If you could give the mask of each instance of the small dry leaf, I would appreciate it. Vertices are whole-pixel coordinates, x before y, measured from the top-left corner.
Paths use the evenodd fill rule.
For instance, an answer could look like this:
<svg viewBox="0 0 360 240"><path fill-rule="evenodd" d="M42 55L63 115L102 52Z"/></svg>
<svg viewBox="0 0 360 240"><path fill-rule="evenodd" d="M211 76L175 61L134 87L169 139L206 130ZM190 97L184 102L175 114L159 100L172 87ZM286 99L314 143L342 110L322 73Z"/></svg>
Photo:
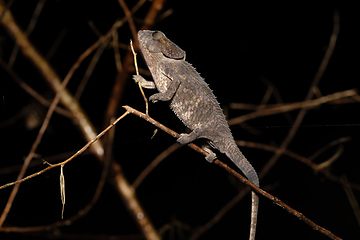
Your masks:
<svg viewBox="0 0 360 240"><path fill-rule="evenodd" d="M155 129L153 134L151 138L152 139L153 139L158 131L158 129Z"/></svg>
<svg viewBox="0 0 360 240"><path fill-rule="evenodd" d="M62 205L62 211L61 218L63 219L64 208L65 204L65 180L63 172L63 165L61 165L60 182L60 189Z"/></svg>

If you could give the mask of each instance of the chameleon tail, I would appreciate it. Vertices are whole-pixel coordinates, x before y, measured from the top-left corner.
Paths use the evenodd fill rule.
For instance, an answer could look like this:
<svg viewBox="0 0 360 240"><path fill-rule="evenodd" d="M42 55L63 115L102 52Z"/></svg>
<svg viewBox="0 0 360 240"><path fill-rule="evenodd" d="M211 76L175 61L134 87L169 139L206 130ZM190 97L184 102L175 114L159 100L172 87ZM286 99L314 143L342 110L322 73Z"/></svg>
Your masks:
<svg viewBox="0 0 360 240"><path fill-rule="evenodd" d="M235 164L245 175L247 178L257 186L259 186L259 179L255 170L238 148L234 141L232 141L232 142L225 153ZM254 240L255 238L257 220L258 210L259 199L255 192L252 191L252 199L251 218L250 233L249 240Z"/></svg>
<svg viewBox="0 0 360 240"><path fill-rule="evenodd" d="M249 240L255 240L256 229L257 221L258 212L259 198L253 190L252 192L252 203L251 214L251 218L250 231Z"/></svg>
<svg viewBox="0 0 360 240"><path fill-rule="evenodd" d="M247 178L257 186L259 186L259 180L256 172L252 165L251 165L239 149L234 141L231 141L227 147L227 151L225 153L231 160L244 174Z"/></svg>

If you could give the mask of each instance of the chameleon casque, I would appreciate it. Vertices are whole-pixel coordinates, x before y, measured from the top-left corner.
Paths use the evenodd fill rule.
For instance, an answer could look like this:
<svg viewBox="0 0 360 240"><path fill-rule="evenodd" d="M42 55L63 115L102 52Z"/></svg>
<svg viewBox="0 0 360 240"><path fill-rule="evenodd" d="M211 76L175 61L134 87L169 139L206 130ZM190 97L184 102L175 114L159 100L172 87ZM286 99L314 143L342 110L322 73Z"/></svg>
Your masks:
<svg viewBox="0 0 360 240"><path fill-rule="evenodd" d="M190 63L184 60L187 53L167 38L162 32L158 31L140 30L138 33L138 38L140 49L153 78L154 82L145 80L141 75L134 75L133 79L141 84L142 87L150 89L156 89L160 92L150 96L149 100L154 101L169 101L170 107L176 115L191 131L188 135L184 133L176 140L181 144L187 144L199 138L205 139L208 145L203 149L211 154L205 158L207 161L212 162L216 159L216 155L211 150L211 148L216 149L225 154L244 173L247 178L257 186L259 186L259 180L256 172L252 166L244 156L236 145L222 110L213 93L204 80ZM258 196L252 191L252 204L250 234L249 240L255 239L255 235L258 209Z"/></svg>

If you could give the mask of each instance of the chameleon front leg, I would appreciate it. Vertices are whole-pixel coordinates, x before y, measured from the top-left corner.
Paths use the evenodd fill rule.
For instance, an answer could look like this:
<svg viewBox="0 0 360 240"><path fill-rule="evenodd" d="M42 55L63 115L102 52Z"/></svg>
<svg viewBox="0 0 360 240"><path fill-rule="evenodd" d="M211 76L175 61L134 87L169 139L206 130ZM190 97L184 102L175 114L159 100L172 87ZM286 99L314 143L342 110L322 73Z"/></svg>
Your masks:
<svg viewBox="0 0 360 240"><path fill-rule="evenodd" d="M180 80L176 78L174 78L170 83L168 88L165 92L153 94L149 99L150 100L154 102L159 101L170 101L176 92L180 84Z"/></svg>
<svg viewBox="0 0 360 240"><path fill-rule="evenodd" d="M133 75L133 79L136 83L140 83L142 87L149 89L155 89L156 87L153 81L148 81L140 75Z"/></svg>

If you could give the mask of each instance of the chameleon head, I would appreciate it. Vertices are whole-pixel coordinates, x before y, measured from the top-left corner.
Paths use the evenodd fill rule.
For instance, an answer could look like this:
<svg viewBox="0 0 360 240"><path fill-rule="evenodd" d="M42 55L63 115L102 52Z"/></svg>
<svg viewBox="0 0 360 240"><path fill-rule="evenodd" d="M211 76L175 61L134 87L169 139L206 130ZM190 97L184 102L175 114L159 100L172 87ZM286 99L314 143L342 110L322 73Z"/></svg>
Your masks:
<svg viewBox="0 0 360 240"><path fill-rule="evenodd" d="M141 51L144 53L149 51L152 55L158 53L163 55L168 58L180 60L185 60L186 52L183 50L171 41L165 36L165 34L160 31L139 30L138 35L138 40L140 45Z"/></svg>

